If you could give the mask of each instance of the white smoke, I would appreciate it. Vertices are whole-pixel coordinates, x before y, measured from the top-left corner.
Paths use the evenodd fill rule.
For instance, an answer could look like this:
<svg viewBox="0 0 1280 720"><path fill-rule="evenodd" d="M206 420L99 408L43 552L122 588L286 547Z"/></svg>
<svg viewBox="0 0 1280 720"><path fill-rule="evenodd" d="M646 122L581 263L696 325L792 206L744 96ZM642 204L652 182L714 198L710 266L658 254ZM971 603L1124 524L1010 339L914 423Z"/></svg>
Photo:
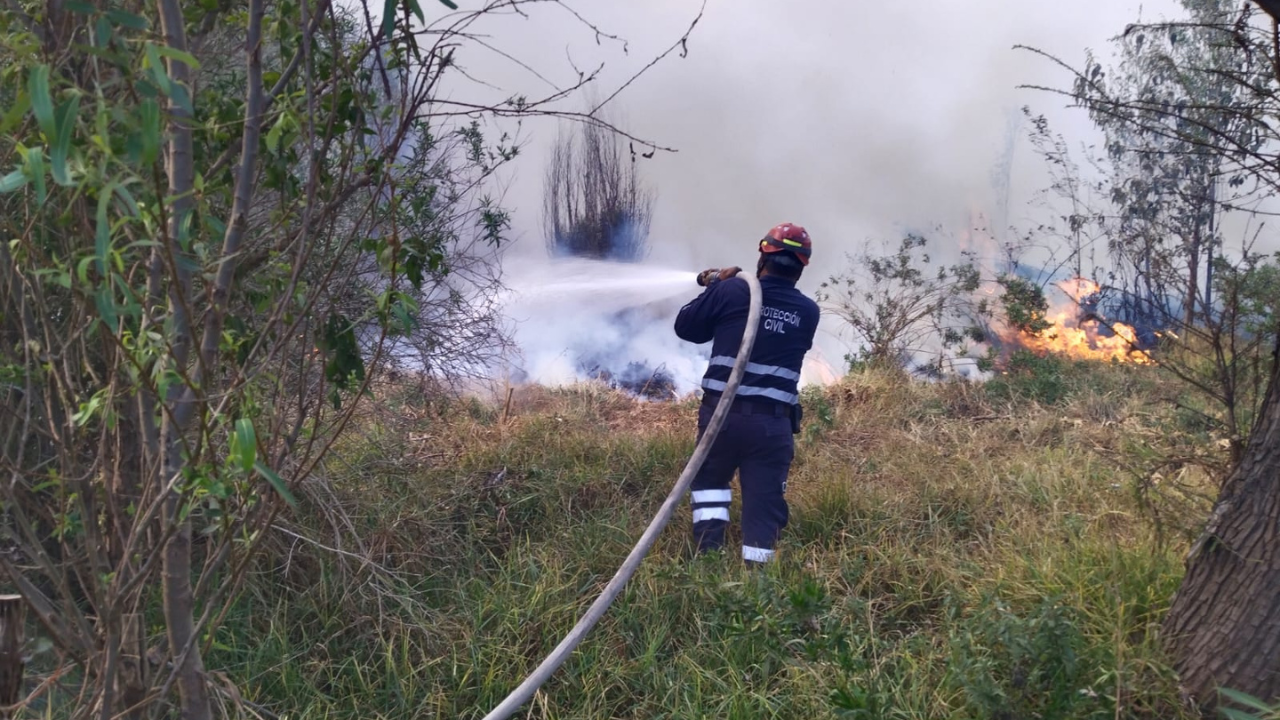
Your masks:
<svg viewBox="0 0 1280 720"><path fill-rule="evenodd" d="M696 390L709 359L710 343L694 344L679 339L674 332L674 320L680 308L703 291L696 283L696 272L663 267L573 258L567 258L507 268L506 289L498 299L517 345L504 368L510 380L554 385L581 381L602 372L615 377L638 371L669 377L680 396ZM801 384L830 382L836 378L817 347L806 360Z"/></svg>
<svg viewBox="0 0 1280 720"><path fill-rule="evenodd" d="M644 265L569 258L507 268L506 288L499 300L512 331L517 350L507 361L512 380L559 384L585 379L598 370L618 376L633 362L669 375L681 394L695 388L705 367L707 347L683 342L674 335L673 322L680 307L699 292L695 272Z"/></svg>
<svg viewBox="0 0 1280 720"><path fill-rule="evenodd" d="M903 228L946 227L942 235L929 234L935 260L953 262L961 248L947 239L962 233L974 208L990 213L998 237L1011 227L1034 228L1046 210L1030 202L1047 181L1042 163L1009 126L1022 104L1046 116L1076 146L1097 141L1087 115L1052 94L1018 89L1021 84L1070 88L1071 76L1052 62L1012 48L1017 43L1041 48L1079 66L1087 47L1109 56L1109 39L1134 20L1178 16L1177 0L1085 0L1061 5L1002 0L912 3L852 3L845 0L817 0L800 6L763 0L712 0L686 48L655 66L607 106L629 132L679 150L639 160L642 177L657 190L648 261L635 275L584 263L585 275L620 272L643 286L618 297L598 287L555 288L575 271L547 260L541 217L544 167L557 129L553 123L530 123L505 198L518 239L505 250L504 273L513 292L505 298L526 378L557 383L581 377L580 350L593 347L614 353L618 359L667 366L682 390L697 386L707 348L680 342L670 326L676 309L699 292L691 272L710 266L755 266L755 241L777 222L804 224L815 240L814 261L797 287L811 297L821 282L846 269L845 254L858 254L872 242L895 239ZM516 95L535 97L575 83L582 69L605 65L594 85L606 96L680 36L701 3L667 0L642 3L603 0L576 5L598 27L627 41L610 42L557 11L512 15L483 27L489 42L503 53L473 47L461 55L469 73L491 87L495 103ZM820 381L824 364L838 368L857 344L840 321L824 318L804 379ZM651 325L619 327L612 314L629 302L654 314ZM682 269L689 285L640 282L651 266ZM579 97L570 95L559 106L568 111L583 110Z"/></svg>

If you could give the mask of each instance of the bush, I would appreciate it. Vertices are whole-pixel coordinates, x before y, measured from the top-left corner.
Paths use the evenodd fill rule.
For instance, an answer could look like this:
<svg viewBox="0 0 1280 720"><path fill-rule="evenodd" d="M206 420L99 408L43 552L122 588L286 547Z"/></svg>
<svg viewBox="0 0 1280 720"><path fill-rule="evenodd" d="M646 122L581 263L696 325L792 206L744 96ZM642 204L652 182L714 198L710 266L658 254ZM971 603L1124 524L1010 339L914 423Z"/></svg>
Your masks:
<svg viewBox="0 0 1280 720"><path fill-rule="evenodd" d="M544 200L544 222L548 248L553 255L633 262L641 261L648 254L648 237L655 194L640 181L634 152L629 159L624 156L620 139L605 126L595 123L579 125L576 135L561 135L556 141L545 175Z"/></svg>
<svg viewBox="0 0 1280 720"><path fill-rule="evenodd" d="M1066 400L1070 393L1068 383L1064 375L1073 363L1061 356L1052 354L1041 356L1022 349L1012 354L1004 371L986 383L987 392L993 399L1008 401L1020 399L1029 400L1046 405L1057 405Z"/></svg>
<svg viewBox="0 0 1280 720"><path fill-rule="evenodd" d="M803 412L802 425L802 435L805 440L811 442L821 437L835 425L835 409L829 401L822 387L816 386L809 386L802 389L800 395L800 401Z"/></svg>
<svg viewBox="0 0 1280 720"><path fill-rule="evenodd" d="M852 328L860 344L859 350L846 358L851 369L862 367L906 367L914 355L931 352L940 342L943 348L959 347L968 342L980 342L984 337L970 315L972 294L980 287L980 273L971 256L963 253L960 263L949 266L934 262L928 253L926 237L910 234L895 248L882 246L883 255L863 254L849 257L848 268L823 282L816 296L819 302L831 304L832 312Z"/></svg>
<svg viewBox="0 0 1280 720"><path fill-rule="evenodd" d="M1046 598L1031 611L1019 614L998 597L986 596L975 613L960 623L950 639L954 670L967 698L979 716L1001 720L1036 717L1051 718L1077 716L1077 705L1101 709L1097 694L1087 688L1093 679L1086 674L1087 665L1081 658L1085 643L1076 614L1056 598Z"/></svg>

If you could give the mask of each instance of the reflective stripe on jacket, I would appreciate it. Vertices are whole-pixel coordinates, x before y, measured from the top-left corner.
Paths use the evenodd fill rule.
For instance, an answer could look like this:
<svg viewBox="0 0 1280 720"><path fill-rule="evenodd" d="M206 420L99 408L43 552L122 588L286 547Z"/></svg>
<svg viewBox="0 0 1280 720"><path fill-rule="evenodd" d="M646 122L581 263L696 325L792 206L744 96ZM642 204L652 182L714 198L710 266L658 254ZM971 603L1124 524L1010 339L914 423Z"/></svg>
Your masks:
<svg viewBox="0 0 1280 720"><path fill-rule="evenodd" d="M792 404L798 403L798 386L804 355L811 348L819 317L818 304L797 290L793 282L774 277L767 276L760 279L762 294L762 313L751 357L737 396L753 400ZM681 339L695 343L712 342L712 355L701 385L709 398L717 398L726 386L735 360L749 310L750 292L746 280L732 278L713 284L681 309L675 321L675 332Z"/></svg>

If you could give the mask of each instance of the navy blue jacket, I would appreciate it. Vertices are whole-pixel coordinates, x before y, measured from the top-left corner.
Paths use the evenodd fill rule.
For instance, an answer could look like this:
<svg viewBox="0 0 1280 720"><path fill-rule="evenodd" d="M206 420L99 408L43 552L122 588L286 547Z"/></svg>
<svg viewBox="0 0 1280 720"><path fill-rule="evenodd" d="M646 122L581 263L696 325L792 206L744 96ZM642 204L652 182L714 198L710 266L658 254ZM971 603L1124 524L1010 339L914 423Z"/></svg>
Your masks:
<svg viewBox="0 0 1280 720"><path fill-rule="evenodd" d="M794 282L766 275L760 281L762 296L762 312L753 350L738 392L738 397L790 405L798 402L798 384L804 356L812 346L819 319L819 309L816 303L796 289ZM745 327L749 309L750 291L745 280L736 277L714 283L680 310L675 321L675 332L681 339L695 343L712 342L712 356L702 384L707 400L716 400L728 381Z"/></svg>

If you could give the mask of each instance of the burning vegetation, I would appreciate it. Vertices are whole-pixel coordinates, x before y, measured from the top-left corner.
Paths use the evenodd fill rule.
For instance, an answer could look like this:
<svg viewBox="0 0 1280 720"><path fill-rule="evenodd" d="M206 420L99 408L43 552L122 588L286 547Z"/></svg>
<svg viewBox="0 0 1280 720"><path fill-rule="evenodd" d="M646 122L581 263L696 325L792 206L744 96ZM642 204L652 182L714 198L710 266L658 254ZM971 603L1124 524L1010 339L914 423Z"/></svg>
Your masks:
<svg viewBox="0 0 1280 720"><path fill-rule="evenodd" d="M1142 342L1135 328L1124 323L1110 321L1101 312L1102 287L1092 280L1078 277L1054 284L1070 299L1051 308L1045 300L1042 308L1035 308L1024 317L1019 317L1017 312L1010 312L1010 321L994 323L992 329L993 342L998 354L997 367L1005 364L1013 351L1022 350L1038 355L1057 354L1073 359L1142 364L1149 364L1153 362L1147 351L1149 343Z"/></svg>
<svg viewBox="0 0 1280 720"><path fill-rule="evenodd" d="M629 362L619 371L610 370L608 364L592 360L584 360L579 363L579 370L591 379L603 382L610 388L623 391L635 397L652 400L673 400L678 398L675 378L664 366L652 367L646 362Z"/></svg>
<svg viewBox="0 0 1280 720"><path fill-rule="evenodd" d="M941 261L925 236L910 234L896 244L884 242L850 258L850 264L823 282L816 296L835 317L847 324L858 347L848 358L852 366L879 366L911 370L915 375L937 379L954 374L965 376L974 359L979 370L1007 371L1017 352L1040 357L1055 355L1075 360L1152 364L1148 351L1155 345L1156 333L1119 321L1134 316L1128 295L1105 302L1107 291L1089 278L1075 277L1046 287L1024 275L1025 265L998 259L1005 254L975 215L974 229L960 235L958 257L952 253L950 262Z"/></svg>

